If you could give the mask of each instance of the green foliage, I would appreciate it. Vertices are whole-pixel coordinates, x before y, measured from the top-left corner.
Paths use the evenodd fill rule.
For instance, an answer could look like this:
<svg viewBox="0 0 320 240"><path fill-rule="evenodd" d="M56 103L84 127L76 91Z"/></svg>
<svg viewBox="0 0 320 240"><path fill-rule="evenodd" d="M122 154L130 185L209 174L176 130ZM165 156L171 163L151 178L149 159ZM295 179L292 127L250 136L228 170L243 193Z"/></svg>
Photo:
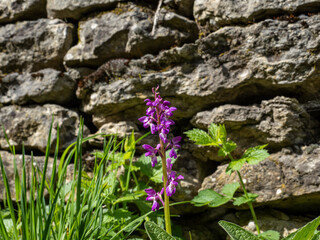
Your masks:
<svg viewBox="0 0 320 240"><path fill-rule="evenodd" d="M257 236L250 232L233 223L232 223L225 221L219 221L219 225L226 231L231 238L233 240L259 240L259 238Z"/></svg>
<svg viewBox="0 0 320 240"><path fill-rule="evenodd" d="M219 221L219 225L224 229L233 240L244 240L242 239L251 240L278 240L280 239L280 235L278 232L270 230L260 234L257 236L251 233L237 225L236 224L224 221ZM320 217L318 217L301 228L299 229L295 232L284 238L281 239L284 240L318 240L320 236L320 233L316 230L317 228L320 224Z"/></svg>
<svg viewBox="0 0 320 240"><path fill-rule="evenodd" d="M199 145L208 146L213 145L214 141L213 140L209 135L209 134L202 130L198 129L194 129L186 132L185 133L189 138L191 140L195 142L195 144Z"/></svg>
<svg viewBox="0 0 320 240"><path fill-rule="evenodd" d="M153 222L151 221L146 221L145 224L145 228L149 237L150 240L174 240L176 239L168 234L168 233Z"/></svg>
<svg viewBox="0 0 320 240"><path fill-rule="evenodd" d="M207 205L210 207L217 207L222 205L226 203L232 199L234 194L239 187L239 183L235 182L237 183L226 184L222 190L221 193L225 194L223 195L222 195L210 189L208 189L200 191L198 195L194 197L194 199L190 202L193 204L198 207L202 206Z"/></svg>
<svg viewBox="0 0 320 240"><path fill-rule="evenodd" d="M150 205L140 198L147 194L138 187L143 184L138 182L138 178L133 171L139 168L133 165L136 143L142 139L135 140L133 132L128 138L120 142L113 136L108 136L109 140L104 142L103 152L95 152L96 158L93 173L91 177L82 170L82 144L97 136L83 137L83 121L81 118L77 141L69 146L61 155L58 163L59 149L59 130L57 126L57 140L55 144L54 160L52 166L52 175L50 179L46 174L49 165L52 125L49 133L45 159L42 169L38 169L33 163L33 157L31 157L31 168L30 179L27 183L26 172L25 154L23 149L21 177L19 175L15 161L15 148L9 144L12 153L15 169L15 185L17 204L13 202L4 165L0 155L0 168L5 187L7 208L0 210L0 239L67 239L125 239L140 227L146 217L153 214ZM130 210L127 205L129 201L140 207L142 202L149 205L148 211L142 213L145 215L140 216L140 212ZM72 160L74 164L73 178L67 181L67 167ZM121 166L125 168L125 174L118 179L117 174Z"/></svg>
<svg viewBox="0 0 320 240"><path fill-rule="evenodd" d="M269 230L260 234L259 235L259 239L268 240L279 240L280 238L280 234L278 232L271 230Z"/></svg>
<svg viewBox="0 0 320 240"><path fill-rule="evenodd" d="M247 193L248 197L244 195L241 196L236 198L235 199L233 203L235 206L239 206L246 203L252 202L256 201L254 200L259 196L256 194L248 193L248 195Z"/></svg>

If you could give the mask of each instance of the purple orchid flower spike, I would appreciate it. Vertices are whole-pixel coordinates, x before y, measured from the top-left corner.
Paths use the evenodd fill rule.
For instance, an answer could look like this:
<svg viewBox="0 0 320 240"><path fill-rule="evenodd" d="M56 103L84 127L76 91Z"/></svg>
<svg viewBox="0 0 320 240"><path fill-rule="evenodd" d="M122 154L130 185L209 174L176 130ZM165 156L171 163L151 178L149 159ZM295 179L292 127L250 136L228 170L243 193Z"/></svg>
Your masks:
<svg viewBox="0 0 320 240"><path fill-rule="evenodd" d="M162 195L164 191L163 187L160 193L155 191L156 190L149 188L151 189L145 189L145 191L148 195L146 199L148 201L153 201L152 207L152 211L155 211L159 209L160 208L160 204L158 203L158 199L162 204L164 207L164 203L162 199Z"/></svg>
<svg viewBox="0 0 320 240"><path fill-rule="evenodd" d="M154 95L154 101L145 98L145 102L148 107L146 111L146 116L139 118L139 121L143 123L143 128L150 128L152 134L158 132L159 142L155 148L147 144L142 146L146 151L145 156L150 157L152 166L153 168L157 163L157 156L161 157L163 169L163 178L164 186L161 192L159 193L152 189L147 189L145 190L148 195L147 200L149 201L153 201L152 210L154 211L159 209L160 205L158 199L164 205L165 209L166 229L170 225L166 222L170 222L169 199L176 191L176 187L178 186L178 180L184 179L183 175L176 176L176 172L172 171L172 159L178 158L176 150L180 148L181 137L180 136L169 139L170 127L176 123L170 118L177 109L176 107L172 107L170 101L164 100L162 98L158 92L159 87L151 89ZM166 151L169 150L169 157L171 158L166 159ZM162 194L164 194L164 202L162 199Z"/></svg>

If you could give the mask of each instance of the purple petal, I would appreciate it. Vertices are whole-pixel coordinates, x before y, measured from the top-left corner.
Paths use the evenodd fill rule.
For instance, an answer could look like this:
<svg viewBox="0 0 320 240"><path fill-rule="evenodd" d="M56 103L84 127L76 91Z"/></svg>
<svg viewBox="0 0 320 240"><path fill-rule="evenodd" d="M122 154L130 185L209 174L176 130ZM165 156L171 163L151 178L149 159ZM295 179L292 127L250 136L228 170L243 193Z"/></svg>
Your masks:
<svg viewBox="0 0 320 240"><path fill-rule="evenodd" d="M145 144L141 146L147 151L150 152L154 153L152 152L154 152L154 148L151 146L147 144Z"/></svg>
<svg viewBox="0 0 320 240"><path fill-rule="evenodd" d="M147 189L143 190L149 195L147 196L153 196L157 193L156 192L154 189L150 188L151 189Z"/></svg>
<svg viewBox="0 0 320 240"><path fill-rule="evenodd" d="M171 158L175 158L176 160L177 156L177 155L174 149L175 148L172 148L169 153L169 155Z"/></svg>
<svg viewBox="0 0 320 240"><path fill-rule="evenodd" d="M158 210L160 206L158 202L156 201L154 201L152 207L152 211L154 211Z"/></svg>

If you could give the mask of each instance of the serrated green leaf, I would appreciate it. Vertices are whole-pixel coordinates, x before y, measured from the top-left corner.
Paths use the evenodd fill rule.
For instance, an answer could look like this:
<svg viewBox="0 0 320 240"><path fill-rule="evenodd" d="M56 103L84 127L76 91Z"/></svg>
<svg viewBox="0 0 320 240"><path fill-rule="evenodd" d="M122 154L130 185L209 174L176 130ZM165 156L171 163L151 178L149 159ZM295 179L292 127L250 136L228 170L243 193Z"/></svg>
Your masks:
<svg viewBox="0 0 320 240"><path fill-rule="evenodd" d="M119 203L122 202L132 201L137 200L141 197L145 195L146 195L144 191L135 191L137 192L126 194L125 196L118 198L117 199L113 204L114 204L114 205Z"/></svg>
<svg viewBox="0 0 320 240"><path fill-rule="evenodd" d="M295 235L292 239L293 240L311 240L314 236L316 234L314 234L316 230L320 223L320 217L317 218L310 222L300 229L299 229Z"/></svg>
<svg viewBox="0 0 320 240"><path fill-rule="evenodd" d="M263 239L264 240L278 240L280 239L280 235L279 232L271 230L269 230L267 231L262 233L258 235L258 237Z"/></svg>
<svg viewBox="0 0 320 240"><path fill-rule="evenodd" d="M168 234L168 233L153 222L151 221L146 221L144 225L147 233L150 239L151 240L175 240L175 238Z"/></svg>
<svg viewBox="0 0 320 240"><path fill-rule="evenodd" d="M211 189L208 189L200 191L198 195L194 197L191 203L198 207L202 206L207 205L210 207L217 207L222 205L228 202L232 197L226 197L216 192Z"/></svg>
<svg viewBox="0 0 320 240"><path fill-rule="evenodd" d="M259 238L255 235L248 231L233 223L228 222L224 221L218 221L219 225L225 230L232 239L233 240L259 240Z"/></svg>
<svg viewBox="0 0 320 240"><path fill-rule="evenodd" d="M218 154L220 156L226 157L226 156L234 150L236 149L237 145L232 141L227 141L229 142L225 142L222 144L222 148L219 149Z"/></svg>
<svg viewBox="0 0 320 240"><path fill-rule="evenodd" d="M262 161L268 157L269 157L267 150L263 149L268 145L261 145L263 146L258 146L251 148L247 149L244 154L243 153L242 159L245 159L247 163L253 165L257 164Z"/></svg>
<svg viewBox="0 0 320 240"><path fill-rule="evenodd" d="M242 159L242 158L240 159L231 161L227 167L226 172L226 173L230 175L231 173L235 171L239 171L241 169L243 165L246 161L246 159Z"/></svg>
<svg viewBox="0 0 320 240"><path fill-rule="evenodd" d="M195 142L195 144L200 145L206 146L210 145L214 145L214 141L213 140L209 135L209 134L204 131L200 129L193 129L186 132L185 133L189 138L191 140Z"/></svg>
<svg viewBox="0 0 320 240"><path fill-rule="evenodd" d="M235 183L226 184L223 188L221 192L223 194L228 197L232 198L237 189L241 186L240 185L238 182L233 182Z"/></svg>
<svg viewBox="0 0 320 240"><path fill-rule="evenodd" d="M226 130L224 125L218 125L214 123L212 123L209 127L208 129L210 137L211 137L216 144L217 145L222 144L226 142L227 135Z"/></svg>

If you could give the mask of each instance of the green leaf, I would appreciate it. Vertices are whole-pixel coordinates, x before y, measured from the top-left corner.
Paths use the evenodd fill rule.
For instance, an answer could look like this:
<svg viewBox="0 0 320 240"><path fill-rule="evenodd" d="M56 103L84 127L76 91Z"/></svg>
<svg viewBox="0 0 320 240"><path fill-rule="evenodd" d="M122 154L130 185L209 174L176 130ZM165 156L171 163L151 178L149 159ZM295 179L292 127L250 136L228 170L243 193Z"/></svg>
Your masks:
<svg viewBox="0 0 320 240"><path fill-rule="evenodd" d="M226 130L224 125L219 124L219 125L212 123L209 127L208 129L209 133L213 140L217 145L222 144L224 144L226 141L227 135Z"/></svg>
<svg viewBox="0 0 320 240"><path fill-rule="evenodd" d="M209 135L209 134L204 131L200 129L194 129L186 132L185 133L189 138L191 140L195 142L195 144L200 145L208 146L209 145L215 145L214 141Z"/></svg>
<svg viewBox="0 0 320 240"><path fill-rule="evenodd" d="M320 217L317 218L310 222L300 229L299 229L295 235L292 239L293 240L311 240L314 236L316 234L314 234L316 230L320 223Z"/></svg>
<svg viewBox="0 0 320 240"><path fill-rule="evenodd" d="M151 221L146 221L144 225L147 233L150 239L151 240L175 240L175 238L170 235L165 231L153 222Z"/></svg>
<svg viewBox="0 0 320 240"><path fill-rule="evenodd" d="M246 162L249 162L247 163L253 165L257 164L262 161L268 157L269 157L267 150L263 149L268 145L261 145L263 146L258 146L251 148L247 149L243 155L241 159L245 159Z"/></svg>
<svg viewBox="0 0 320 240"><path fill-rule="evenodd" d="M239 171L241 169L243 165L246 161L247 160L242 158L240 159L231 161L228 166L226 170L226 173L230 175L231 173L235 171Z"/></svg>
<svg viewBox="0 0 320 240"><path fill-rule="evenodd" d="M250 202L254 202L255 200L258 196L257 194L248 193L248 197L250 198L246 198L246 196L244 195L241 196L236 198L234 202L233 201L233 205L238 206L242 205L242 204Z"/></svg>
<svg viewBox="0 0 320 240"><path fill-rule="evenodd" d="M312 240L320 240L320 232L318 232L313 236Z"/></svg>
<svg viewBox="0 0 320 240"><path fill-rule="evenodd" d="M210 189L206 189L199 192L199 194L192 199L194 200L191 200L191 203L198 207L202 206L207 205L210 207L217 207L222 205L228 202L232 197L226 197Z"/></svg>
<svg viewBox="0 0 320 240"><path fill-rule="evenodd" d="M226 142L222 144L222 148L219 149L218 154L220 156L226 157L226 156L234 150L236 149L237 145L233 141L229 141L227 142Z"/></svg>
<svg viewBox="0 0 320 240"><path fill-rule="evenodd" d="M225 230L232 239L233 240L259 240L259 238L255 235L248 231L233 223L228 222L224 221L219 221L219 225Z"/></svg>
<svg viewBox="0 0 320 240"><path fill-rule="evenodd" d="M241 186L240 185L238 182L233 182L235 183L227 184L225 185L222 190L221 193L228 197L232 198L237 189Z"/></svg>
<svg viewBox="0 0 320 240"><path fill-rule="evenodd" d="M277 231L269 230L265 232L264 232L260 234L259 233L259 238L261 238L265 240L278 240L280 239L280 235Z"/></svg>

